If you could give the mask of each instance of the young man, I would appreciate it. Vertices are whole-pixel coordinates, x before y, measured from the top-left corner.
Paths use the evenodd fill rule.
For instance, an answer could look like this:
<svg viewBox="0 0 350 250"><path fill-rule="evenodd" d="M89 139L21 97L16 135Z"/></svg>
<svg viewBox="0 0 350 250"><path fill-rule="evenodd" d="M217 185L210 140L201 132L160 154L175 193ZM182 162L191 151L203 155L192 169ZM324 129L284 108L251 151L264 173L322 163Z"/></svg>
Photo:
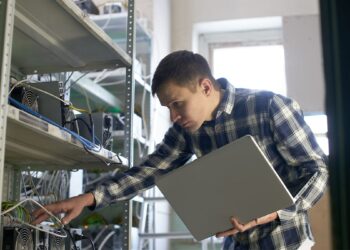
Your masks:
<svg viewBox="0 0 350 250"><path fill-rule="evenodd" d="M236 218L232 218L232 229L225 232L218 232L217 237L226 237L223 249L299 249L305 242L313 240L307 212L321 197L326 187L328 175L326 164L326 157L318 145L310 129L305 123L300 109L297 103L290 99L267 91L256 91L244 89L236 89L223 78L215 80L212 75L207 61L201 56L188 51L177 51L166 56L160 63L155 72L152 84L152 93L157 95L162 105L168 107L173 125L166 134L162 142L152 154L147 157L143 163L106 181L90 193L75 197L46 206L49 210L56 214L62 212L66 213L62 223L67 223L80 214L84 206L101 207L122 200L128 199L140 192L153 186L156 178L185 164L194 153L198 158L247 134L254 137L292 194L297 200L295 205L254 220L243 226ZM47 215L42 211L36 211L34 224L46 219Z"/></svg>

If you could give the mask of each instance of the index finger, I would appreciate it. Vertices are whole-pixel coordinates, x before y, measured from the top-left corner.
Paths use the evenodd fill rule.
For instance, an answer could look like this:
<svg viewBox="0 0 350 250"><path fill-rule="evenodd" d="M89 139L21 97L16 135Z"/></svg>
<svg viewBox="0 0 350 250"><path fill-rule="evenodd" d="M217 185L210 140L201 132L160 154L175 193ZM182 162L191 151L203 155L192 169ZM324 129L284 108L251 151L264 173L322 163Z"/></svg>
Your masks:
<svg viewBox="0 0 350 250"><path fill-rule="evenodd" d="M34 219L31 223L31 224L36 225L49 218L50 216L49 214L45 213L40 213L34 216L34 213L33 215Z"/></svg>
<svg viewBox="0 0 350 250"><path fill-rule="evenodd" d="M54 203L43 207L36 210L32 213L32 217L35 219L32 222L32 224L38 224L45 220L49 218L53 215L55 215L61 212L61 209Z"/></svg>
<svg viewBox="0 0 350 250"><path fill-rule="evenodd" d="M35 218L39 216L41 214L45 212L43 208L38 208L40 209L36 209L32 214L32 217L36 217Z"/></svg>

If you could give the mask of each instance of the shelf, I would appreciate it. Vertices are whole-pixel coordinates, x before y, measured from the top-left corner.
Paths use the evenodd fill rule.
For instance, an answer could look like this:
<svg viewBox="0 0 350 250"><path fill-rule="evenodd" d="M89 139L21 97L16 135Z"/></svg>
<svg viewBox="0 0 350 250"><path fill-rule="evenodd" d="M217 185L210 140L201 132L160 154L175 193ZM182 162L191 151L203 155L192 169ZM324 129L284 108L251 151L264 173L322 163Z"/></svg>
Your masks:
<svg viewBox="0 0 350 250"><path fill-rule="evenodd" d="M70 84L72 85L71 100L73 103L79 107L83 107L88 110L88 108L85 96L89 97L90 107L93 110L98 110L102 107L108 107L119 112L122 110L123 102L112 92L110 92L97 83L90 79L89 74L85 75L78 72L74 72L70 79ZM124 83L123 87L125 85L125 81Z"/></svg>
<svg viewBox="0 0 350 250"><path fill-rule="evenodd" d="M109 35L113 40L115 42L123 48L126 49L127 15L126 11L121 13L117 13L98 15L90 15L91 19ZM150 54L150 50L151 36L150 34L141 22L136 21L136 50L137 54Z"/></svg>
<svg viewBox="0 0 350 250"><path fill-rule="evenodd" d="M45 73L71 71L97 70L99 69L131 66L131 59L124 50L114 43L111 38L90 19L88 15L78 8L72 0L58 0L54 1L40 0L33 1L23 0L16 0L13 44L12 63L13 69L23 74Z"/></svg>
<svg viewBox="0 0 350 250"><path fill-rule="evenodd" d="M83 145L67 132L38 118L31 115L12 106L8 106L7 134L6 143L5 162L16 167L30 167L37 170L46 169L85 169L107 171L117 168L127 169L127 161L124 157L118 156L114 153L103 148L98 152L94 152L88 153L83 147ZM101 160L114 163L108 166L101 161Z"/></svg>
<svg viewBox="0 0 350 250"><path fill-rule="evenodd" d="M123 130L116 130L112 132L112 137L119 139L121 139L125 138L125 134ZM148 143L146 139L147 138L141 137L143 136L138 136L134 134L133 139L138 140L140 143L148 145Z"/></svg>
<svg viewBox="0 0 350 250"><path fill-rule="evenodd" d="M125 68L121 68L111 71L106 71L105 76L100 76L104 79L101 82L95 83L96 77L99 77L102 72L91 72L75 83L74 79L79 79L81 74L76 71L71 78L71 81L73 85L70 97L72 102L79 108L89 109L88 108L85 96L89 98L91 110L101 110L101 106L105 112L119 112L124 110L125 96ZM134 74L135 84L135 107L140 108L144 107L147 110L149 110L148 103L151 97L151 88L149 84L142 79L140 75ZM146 104L141 103L144 96L146 99Z"/></svg>
<svg viewBox="0 0 350 250"><path fill-rule="evenodd" d="M102 79L99 81L99 85L105 87L109 87L118 86L123 87L125 84L125 69L121 68L119 69L112 70L102 73L104 72L92 72L87 75L87 77L93 81L98 77ZM151 92L151 88L149 84L143 80L140 74L135 73L134 75L136 87L136 92L139 87L144 88L149 92Z"/></svg>

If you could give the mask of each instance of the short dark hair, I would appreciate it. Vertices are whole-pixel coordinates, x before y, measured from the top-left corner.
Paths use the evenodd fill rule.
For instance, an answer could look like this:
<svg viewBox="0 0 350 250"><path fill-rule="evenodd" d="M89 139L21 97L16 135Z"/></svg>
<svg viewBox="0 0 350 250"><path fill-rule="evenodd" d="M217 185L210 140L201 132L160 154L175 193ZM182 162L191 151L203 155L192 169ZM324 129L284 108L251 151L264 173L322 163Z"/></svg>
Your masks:
<svg viewBox="0 0 350 250"><path fill-rule="evenodd" d="M162 59L157 68L154 74L152 82L152 94L155 95L159 89L161 85L167 82L172 81L182 86L186 86L191 87L192 82L199 77L208 77L215 85L215 80L212 74L208 63L204 57L199 54L184 50L180 50L171 53Z"/></svg>

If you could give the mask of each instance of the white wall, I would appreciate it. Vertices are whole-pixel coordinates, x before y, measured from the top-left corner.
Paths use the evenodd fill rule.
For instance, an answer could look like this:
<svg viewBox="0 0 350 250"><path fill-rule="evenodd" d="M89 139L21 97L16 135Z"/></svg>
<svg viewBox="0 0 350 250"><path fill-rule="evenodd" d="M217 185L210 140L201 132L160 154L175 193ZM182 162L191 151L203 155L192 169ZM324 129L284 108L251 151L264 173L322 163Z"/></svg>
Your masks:
<svg viewBox="0 0 350 250"><path fill-rule="evenodd" d="M291 16L283 18L283 31L286 65L287 89L288 96L289 96L297 100L305 112L325 112L324 96L325 96L322 53L321 48L320 26L319 15L309 15L307 16Z"/></svg>
<svg viewBox="0 0 350 250"><path fill-rule="evenodd" d="M317 0L267 0L263 1L259 0L218 0L214 1L202 0L171 0L172 20L172 50L181 49L191 49L192 41L192 28L195 23L213 21L237 19L242 19L254 17L281 16L304 15L319 13Z"/></svg>
<svg viewBox="0 0 350 250"><path fill-rule="evenodd" d="M136 4L139 4L145 8L150 9L152 13L144 14L151 20L150 26L152 29L152 49L151 72L152 76L161 59L170 52L170 40L171 36L170 25L171 22L170 17L170 0L136 0ZM166 132L170 125L169 115L168 110L160 106L158 99L155 99L153 106L154 115L153 116L151 136L156 143L159 143L163 138L164 133ZM159 203L154 203L155 219L155 228L156 232L169 232L169 205L165 202L161 202ZM155 247L154 249L169 249L169 240L160 238L154 241ZM160 196L157 189L156 191L156 196ZM151 189L149 193L154 192ZM151 8L149 5L151 2Z"/></svg>
<svg viewBox="0 0 350 250"><path fill-rule="evenodd" d="M161 59L167 55L170 51L171 37L170 0L153 0L153 14L154 12L153 20L152 51L152 63L151 70L153 74L157 66ZM154 124L153 131L157 132L153 133L154 139L158 144L163 138L163 135L170 126L169 113L165 108L160 106L160 104L157 99L154 106L156 114Z"/></svg>
<svg viewBox="0 0 350 250"><path fill-rule="evenodd" d="M319 20L318 15L319 9L317 0L270 0L266 1L252 0L219 0L215 1L203 0L172 0L171 4L172 12L172 50L183 49L196 50L197 39L195 35L197 31L192 28L205 24L209 27L210 23L224 23L225 21L264 17L282 16L283 20L283 33L285 46L286 60L287 94L298 101L306 112L324 112L324 82L323 75Z"/></svg>

